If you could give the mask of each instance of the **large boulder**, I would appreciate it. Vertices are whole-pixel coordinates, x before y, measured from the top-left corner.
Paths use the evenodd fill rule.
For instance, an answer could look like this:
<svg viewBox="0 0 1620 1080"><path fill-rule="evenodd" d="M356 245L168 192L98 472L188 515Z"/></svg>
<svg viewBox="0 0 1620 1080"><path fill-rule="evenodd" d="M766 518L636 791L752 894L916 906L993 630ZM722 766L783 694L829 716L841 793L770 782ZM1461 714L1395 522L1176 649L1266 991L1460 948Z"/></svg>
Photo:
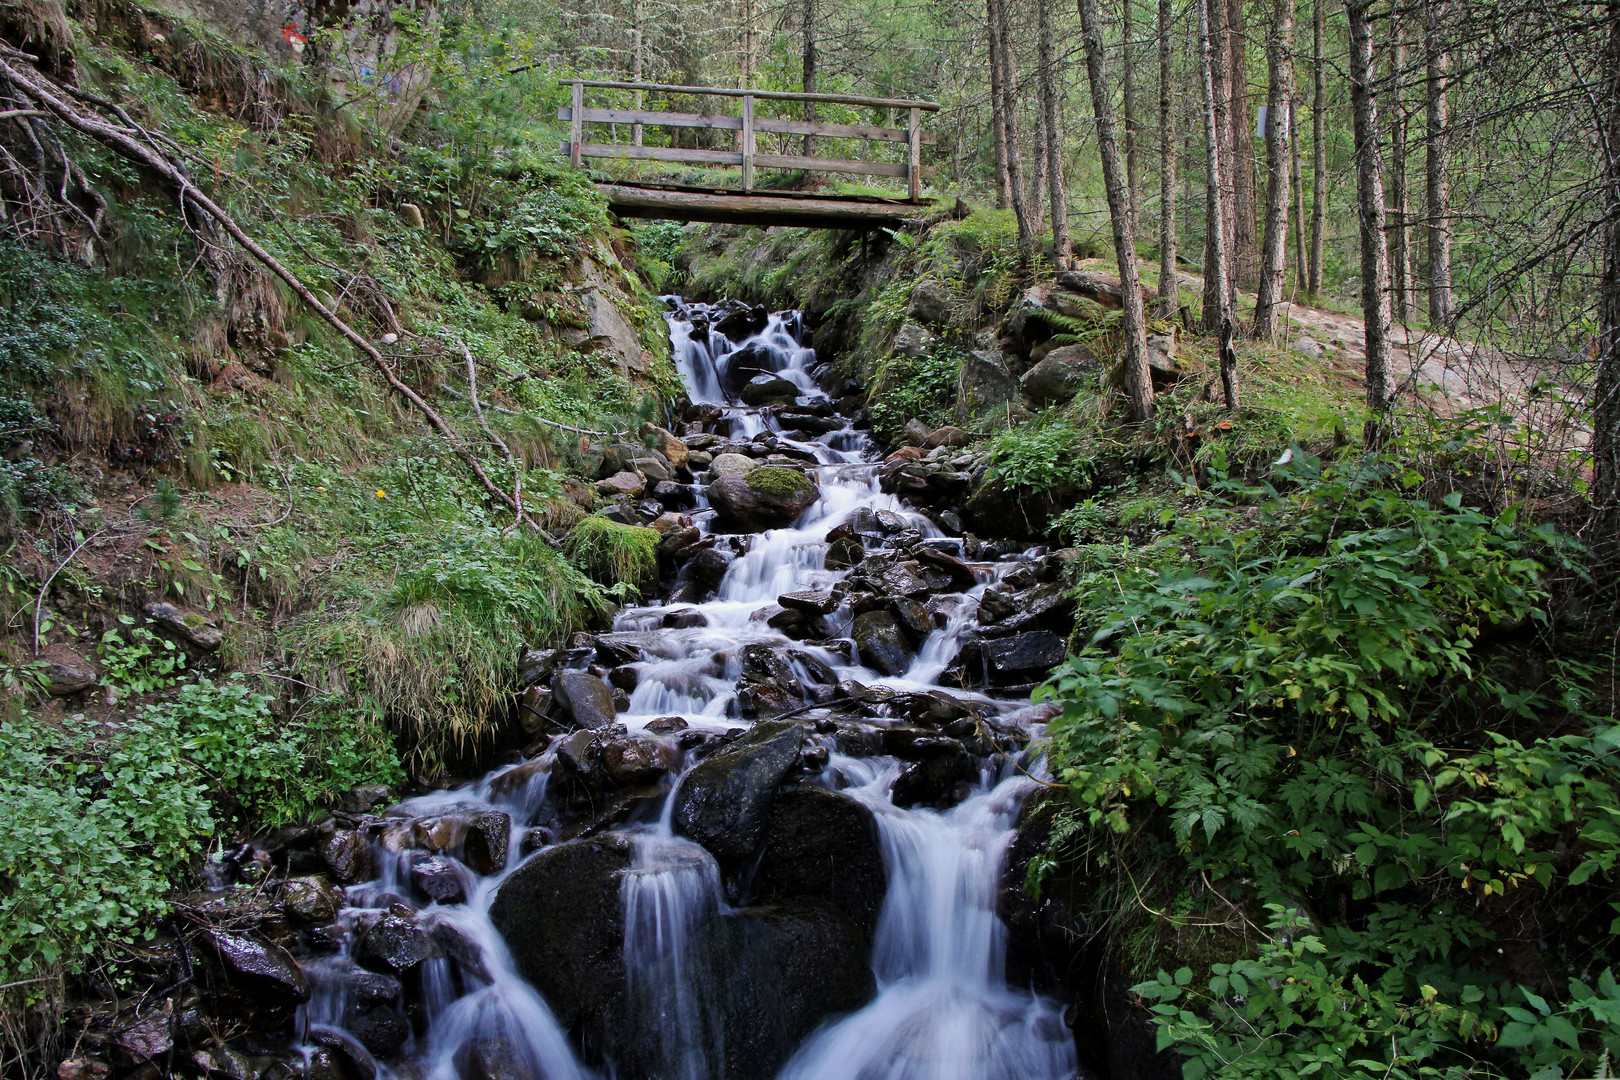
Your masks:
<svg viewBox="0 0 1620 1080"><path fill-rule="evenodd" d="M1037 405L1045 405L1069 400L1092 384L1102 364L1090 347L1082 343L1054 349L1025 373L1021 380L1021 388L1024 395Z"/></svg>
<svg viewBox="0 0 1620 1080"><path fill-rule="evenodd" d="M675 830L705 847L720 860L741 860L753 855L765 829L772 800L783 777L799 758L802 735L801 727L790 721L760 722L720 753L693 767L684 777L676 793L673 817Z"/></svg>
<svg viewBox="0 0 1620 1080"><path fill-rule="evenodd" d="M963 362L957 385L957 419L963 425L986 414L1019 402L1020 392L1018 380L1000 355L986 350L974 350Z"/></svg>
<svg viewBox="0 0 1620 1080"><path fill-rule="evenodd" d="M920 322L941 326L950 322L954 311L954 298L949 285L937 280L924 280L913 285L908 301L906 311L910 317Z"/></svg>
<svg viewBox="0 0 1620 1080"><path fill-rule="evenodd" d="M708 485L708 497L717 511L721 528L737 532L754 532L789 526L820 497L819 489L808 473L797 469L779 466L765 466L753 470L742 476L724 476Z"/></svg>
<svg viewBox="0 0 1620 1080"><path fill-rule="evenodd" d="M754 459L742 454L727 452L714 457L708 470L711 481L734 475L745 475L760 467L760 463Z"/></svg>
<svg viewBox="0 0 1620 1080"><path fill-rule="evenodd" d="M206 931L203 938L207 951L223 973L224 979L234 990L272 1006L292 1006L308 1001L311 994L310 984L301 967L287 950L254 932L234 933L217 928Z"/></svg>
<svg viewBox="0 0 1620 1080"><path fill-rule="evenodd" d="M915 655L912 645L896 617L888 611L878 610L860 614L854 621L852 633L862 663L890 677L902 676L910 667Z"/></svg>
<svg viewBox="0 0 1620 1080"><path fill-rule="evenodd" d="M774 404L792 404L799 395L799 388L790 381L775 375L761 374L753 377L742 388L740 397L745 404L755 407Z"/></svg>
<svg viewBox="0 0 1620 1080"><path fill-rule="evenodd" d="M912 359L922 359L931 355L938 342L937 335L912 321L902 325L895 335L892 350L895 354Z"/></svg>
<svg viewBox="0 0 1620 1080"><path fill-rule="evenodd" d="M513 872L498 890L490 909L490 919L507 944L518 972L544 996L561 1026L576 1030L588 1016L605 1016L614 1012L624 990L624 911L620 881L632 862L631 842L622 837L610 834L562 844L536 855Z"/></svg>
<svg viewBox="0 0 1620 1080"><path fill-rule="evenodd" d="M558 673L552 685L554 700L579 727L595 730L613 723L617 714L610 688L598 677L588 672L565 670Z"/></svg>
<svg viewBox="0 0 1620 1080"><path fill-rule="evenodd" d="M799 784L782 791L773 803L753 885L755 898L766 902L806 898L824 901L841 911L871 941L887 889L887 875L877 823L871 810L852 797L817 785Z"/></svg>
<svg viewBox="0 0 1620 1080"><path fill-rule="evenodd" d="M701 1034L690 1042L704 1058L698 1074L709 1080L763 1080L776 1075L805 1037L828 1019L860 1008L874 996L875 984L862 932L833 906L802 899L764 907L746 908L714 918L697 930L682 971L668 957L637 980L647 1000L633 1003L636 1013L672 1014L677 986L686 991L689 1014L679 1018ZM670 1034L660 1024L637 1024L622 1032L624 1041L635 1045L627 1056L640 1060L620 1075L678 1075Z"/></svg>

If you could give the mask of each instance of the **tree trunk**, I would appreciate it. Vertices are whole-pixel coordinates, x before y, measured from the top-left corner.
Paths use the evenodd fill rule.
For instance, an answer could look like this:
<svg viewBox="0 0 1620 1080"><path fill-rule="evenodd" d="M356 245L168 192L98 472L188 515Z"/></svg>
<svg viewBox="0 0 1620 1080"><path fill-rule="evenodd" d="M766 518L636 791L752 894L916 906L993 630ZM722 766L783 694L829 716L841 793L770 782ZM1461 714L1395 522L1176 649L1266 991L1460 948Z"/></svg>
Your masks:
<svg viewBox="0 0 1620 1080"><path fill-rule="evenodd" d="M989 52L992 137L997 196L996 209L1007 209L1011 205L1010 184L1008 169L1007 125L1003 117L1004 99L1002 89L1004 80L996 16L996 0L986 0L987 47Z"/></svg>
<svg viewBox="0 0 1620 1080"><path fill-rule="evenodd" d="M1440 13L1441 0L1429 0L1425 5L1426 102L1425 162L1428 302L1430 322L1434 327L1444 327L1450 322L1452 313L1451 240L1449 221L1448 108L1448 60Z"/></svg>
<svg viewBox="0 0 1620 1080"><path fill-rule="evenodd" d="M1047 188L1046 171L1049 159L1047 146L1049 137L1046 111L1038 99L1034 114L1035 122L1031 156L1033 161L1030 189L1024 200L1032 231L1039 234L1043 219L1044 194ZM1041 96L1037 90L1037 99Z"/></svg>
<svg viewBox="0 0 1620 1080"><path fill-rule="evenodd" d="M1139 171L1137 106L1133 0L1121 0L1122 30L1121 57L1122 66L1123 122L1127 191L1134 236L1140 229L1140 175Z"/></svg>
<svg viewBox="0 0 1620 1080"><path fill-rule="evenodd" d="M1387 96L1391 145L1390 168L1390 237L1392 272L1392 317L1405 325L1410 320L1412 294L1409 213L1407 183L1407 135L1408 123L1403 90L1405 61L1404 28L1393 10L1390 16L1388 55L1390 63L1389 90Z"/></svg>
<svg viewBox="0 0 1620 1080"><path fill-rule="evenodd" d="M1069 265L1071 252L1066 205L1066 188L1063 165L1063 134L1059 80L1053 43L1051 0L1038 0L1038 33L1040 106L1044 114L1047 132L1046 155L1047 195L1049 199L1054 251L1054 264L1061 270Z"/></svg>
<svg viewBox="0 0 1620 1080"><path fill-rule="evenodd" d="M1365 330L1367 399L1370 412L1366 442L1370 448L1382 441L1384 422L1390 404L1388 383L1391 315L1389 292L1390 278L1381 159L1378 109L1374 89L1376 76L1368 10L1374 0L1344 0L1350 35L1351 98L1353 117L1361 255L1361 292Z"/></svg>
<svg viewBox="0 0 1620 1080"><path fill-rule="evenodd" d="M1606 105L1606 113L1599 116L1599 149L1603 165L1605 226L1602 276L1599 283L1597 365L1593 402L1593 438L1594 482L1591 496L1599 527L1596 531L1600 555L1613 556L1620 527L1620 0L1608 0L1609 36L1604 58L1600 102Z"/></svg>
<svg viewBox="0 0 1620 1080"><path fill-rule="evenodd" d="M1158 0L1159 119L1160 239L1159 316L1165 319L1174 319L1179 308L1179 278L1176 263L1177 234L1176 193L1176 155L1173 104L1173 60L1171 44L1171 30L1173 19L1172 0Z"/></svg>
<svg viewBox="0 0 1620 1080"><path fill-rule="evenodd" d="M1008 14L1005 0L989 0L994 40L1000 51L1002 114L1005 131L1006 161L1009 201L1016 220L1020 266L1028 266L1033 259L1033 235L1025 202L1025 193L1017 126L1018 107L1016 62L1012 51Z"/></svg>
<svg viewBox="0 0 1620 1080"><path fill-rule="evenodd" d="M1207 35L1211 43L1207 56L1201 52L1201 64L1208 72L1216 123L1214 156L1206 154L1206 164L1219 169L1207 175L1207 195L1219 202L1219 214L1213 213L1206 199L1202 332L1210 334L1219 333L1223 311L1229 311L1233 301L1230 258L1233 248L1233 198L1230 172L1232 159L1230 111L1231 103L1228 75L1229 52L1225 43L1225 0L1210 0L1204 6L1203 20L1200 24L1200 51ZM1225 273L1219 276L1209 271L1219 252Z"/></svg>
<svg viewBox="0 0 1620 1080"><path fill-rule="evenodd" d="M1289 167L1292 155L1289 134L1291 119L1288 115L1293 81L1292 54L1292 9L1294 0L1273 0L1273 23L1267 45L1269 86L1265 135L1268 178L1265 227L1258 295L1252 336L1257 340L1269 340L1275 336L1277 328L1277 308L1282 299L1287 243L1287 225L1290 191Z"/></svg>
<svg viewBox="0 0 1620 1080"><path fill-rule="evenodd" d="M1304 292L1308 260L1305 205L1300 160L1300 142L1297 123L1297 117L1301 97L1298 91L1296 70L1288 108L1290 155L1290 185L1294 200L1292 213L1295 242L1295 263L1294 288L1296 292Z"/></svg>
<svg viewBox="0 0 1620 1080"><path fill-rule="evenodd" d="M1322 284L1326 206L1325 81L1325 29L1327 0L1314 0L1312 76L1313 80L1312 121L1313 162L1312 167L1312 204L1306 293L1314 296L1320 293Z"/></svg>
<svg viewBox="0 0 1620 1080"><path fill-rule="evenodd" d="M802 16L803 24L803 93L817 93L817 51L816 0L803 0ZM816 119L816 107L814 102L804 102L804 120L814 123ZM804 138L803 151L805 156L813 156L815 139L814 135L806 134Z"/></svg>
<svg viewBox="0 0 1620 1080"><path fill-rule="evenodd" d="M1257 208L1253 110L1250 106L1247 66L1247 32L1244 0L1229 0L1226 30L1229 53L1227 67L1230 102L1228 118L1231 125L1231 156L1226 163L1232 186L1232 215L1233 245L1231 250L1234 282L1256 280L1259 269L1258 239L1256 233Z"/></svg>
<svg viewBox="0 0 1620 1080"><path fill-rule="evenodd" d="M1121 280L1125 386L1132 418L1141 423L1152 417L1153 391L1148 363L1142 294L1135 252L1125 170L1116 134L1116 127L1095 0L1078 0L1083 42L1097 132L1097 139Z"/></svg>
<svg viewBox="0 0 1620 1080"><path fill-rule="evenodd" d="M1212 321L1210 309L1206 306L1204 325L1217 335L1224 400L1227 408L1234 411L1242 405L1237 378L1234 338L1235 332L1231 294L1228 285L1230 272L1226 242L1225 202L1216 184L1212 183L1207 188L1206 209L1208 234L1216 240L1206 261L1206 299L1211 290L1216 298ZM1219 103L1215 71L1218 56L1223 50L1222 41L1211 22L1211 0L1197 0L1199 32L1199 61L1206 142L1206 171L1211 178L1222 174Z"/></svg>

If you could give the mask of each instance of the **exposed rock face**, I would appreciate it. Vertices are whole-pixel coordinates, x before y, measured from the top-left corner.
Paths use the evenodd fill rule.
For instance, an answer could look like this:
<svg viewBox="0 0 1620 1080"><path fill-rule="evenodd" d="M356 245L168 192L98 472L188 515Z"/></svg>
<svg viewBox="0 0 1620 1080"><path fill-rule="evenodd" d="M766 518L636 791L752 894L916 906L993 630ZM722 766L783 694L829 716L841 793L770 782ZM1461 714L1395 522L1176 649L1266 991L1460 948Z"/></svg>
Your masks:
<svg viewBox="0 0 1620 1080"><path fill-rule="evenodd" d="M949 286L942 282L933 280L924 280L913 286L907 305L907 313L919 322L940 326L949 323L953 314L954 300Z"/></svg>
<svg viewBox="0 0 1620 1080"><path fill-rule="evenodd" d="M563 1028L575 1029L587 1015L607 1013L622 994L625 980L623 956L624 924L621 879L631 862L631 848L628 840L612 834L563 844L540 853L515 871L499 888L489 916L509 947L518 972L543 994Z"/></svg>
<svg viewBox="0 0 1620 1080"><path fill-rule="evenodd" d="M1103 364L1088 345L1076 344L1054 349L1025 373L1021 380L1022 393L1038 406L1069 400L1092 384Z"/></svg>
<svg viewBox="0 0 1620 1080"><path fill-rule="evenodd" d="M145 609L147 616L165 630L205 652L215 652L223 644L224 632L212 618L195 612L188 612L166 602L155 602L147 605Z"/></svg>
<svg viewBox="0 0 1620 1080"><path fill-rule="evenodd" d="M775 466L764 466L750 471L745 475L724 476L709 485L708 495L724 529L740 532L755 532L789 526L819 498L819 489L809 474L797 469Z"/></svg>
<svg viewBox="0 0 1620 1080"><path fill-rule="evenodd" d="M764 830L774 791L788 770L798 760L802 734L798 725L789 721L759 722L726 750L691 768L678 789L673 810L676 831L704 846L721 861L747 858L756 850Z"/></svg>
<svg viewBox="0 0 1620 1080"><path fill-rule="evenodd" d="M986 414L1019 402L1020 392L1018 380L1000 355L984 350L975 350L964 360L957 384L957 418L960 423L966 424Z"/></svg>

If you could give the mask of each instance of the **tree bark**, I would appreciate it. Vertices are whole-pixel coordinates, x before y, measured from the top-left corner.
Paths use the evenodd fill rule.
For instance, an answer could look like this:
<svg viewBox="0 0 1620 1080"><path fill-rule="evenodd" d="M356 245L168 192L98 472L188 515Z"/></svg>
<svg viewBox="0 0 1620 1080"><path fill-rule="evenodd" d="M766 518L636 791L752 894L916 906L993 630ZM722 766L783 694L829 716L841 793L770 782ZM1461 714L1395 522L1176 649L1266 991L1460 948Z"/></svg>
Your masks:
<svg viewBox="0 0 1620 1080"><path fill-rule="evenodd" d="M816 0L803 0L802 14L803 34L802 68L803 72L803 92L809 94L817 92L817 21ZM806 101L804 105L804 119L808 122L816 122L816 106L814 101ZM803 152L805 156L812 156L814 152L815 137L806 133L804 137Z"/></svg>
<svg viewBox="0 0 1620 1080"><path fill-rule="evenodd" d="M1450 322L1452 313L1451 238L1449 219L1448 106L1448 59L1440 10L1442 0L1426 0L1425 9L1426 101L1425 161L1428 305L1431 325L1444 328Z"/></svg>
<svg viewBox="0 0 1620 1080"><path fill-rule="evenodd" d="M1011 206L1010 183L1008 168L1007 125L1003 117L1004 99L1002 90L1005 77L1003 70L996 15L996 0L986 0L987 47L989 52L992 137L997 196L996 209L1007 209Z"/></svg>
<svg viewBox="0 0 1620 1080"><path fill-rule="evenodd" d="M1620 532L1620 0L1608 0L1609 35L1604 57L1598 122L1599 152L1602 157L1604 189L1602 202L1606 221L1603 236L1603 269L1599 286L1597 356L1597 371L1593 393L1593 438L1594 482L1591 495L1598 525L1596 532L1600 554L1613 557Z"/></svg>
<svg viewBox="0 0 1620 1080"><path fill-rule="evenodd" d="M1237 378L1234 337L1235 333L1226 241L1225 200L1213 181L1207 188L1206 208L1208 233L1215 243L1207 249L1205 327L1217 335L1224 400L1227 408L1234 411L1241 407L1241 396ZM1199 62L1206 141L1206 171L1211 178L1222 174L1219 101L1215 70L1223 45L1211 20L1211 0L1197 0L1199 39ZM1211 293L1215 298L1213 312L1208 305Z"/></svg>
<svg viewBox="0 0 1620 1080"><path fill-rule="evenodd" d="M1060 269L1069 266L1071 253L1066 204L1066 187L1063 164L1063 142L1062 111L1053 38L1051 0L1038 0L1038 44L1040 71L1040 106L1045 117L1047 133L1046 164L1047 194L1050 206L1055 264Z"/></svg>
<svg viewBox="0 0 1620 1080"><path fill-rule="evenodd" d="M1121 282L1125 388L1133 421L1144 422L1152 416L1154 396L1147 359L1146 328L1127 190L1127 181L1118 139L1095 0L1077 0L1098 142Z"/></svg>
<svg viewBox="0 0 1620 1080"><path fill-rule="evenodd" d="M1388 382L1389 377L1391 312L1389 292L1390 276L1380 145L1380 129L1375 87L1374 49L1367 11L1373 0L1344 0L1350 35L1351 98L1354 130L1361 255L1361 294L1365 330L1367 403L1371 414L1367 423L1367 444L1372 447L1382 441L1384 422L1390 404Z"/></svg>
<svg viewBox="0 0 1620 1080"><path fill-rule="evenodd" d="M1033 234L1025 201L1025 191L1017 127L1018 106L1016 61L1012 49L1006 0L988 0L995 42L1000 51L1002 115L1005 130L1006 162L1009 200L1016 222L1020 266L1028 266L1033 258Z"/></svg>
<svg viewBox="0 0 1620 1080"><path fill-rule="evenodd" d="M1403 87L1405 62L1404 27L1393 10L1390 15L1388 54L1390 72L1387 96L1390 136L1390 192L1389 221L1392 273L1392 317L1404 324L1410 321L1412 292L1407 167L1407 140L1408 124Z"/></svg>
<svg viewBox="0 0 1620 1080"><path fill-rule="evenodd" d="M1268 178L1265 227L1259 285L1252 336L1257 340L1269 340L1275 336L1277 328L1277 308L1282 299L1287 243L1287 228L1290 188L1291 145L1289 135L1291 120L1289 113L1293 80L1292 55L1292 0L1273 0L1273 22L1267 45L1269 87L1265 135Z"/></svg>
<svg viewBox="0 0 1620 1080"><path fill-rule="evenodd" d="M1034 112L1035 125L1032 142L1032 172L1029 191L1025 199L1025 205L1032 231L1039 234L1044 215L1043 205L1047 183L1046 170L1049 162L1047 114L1039 99L1042 95L1037 88L1037 100Z"/></svg>
<svg viewBox="0 0 1620 1080"><path fill-rule="evenodd" d="M1233 245L1231 250L1234 282L1256 280L1259 269L1259 255L1256 228L1257 213L1256 172L1253 131L1253 111L1249 103L1249 85L1247 67L1247 32L1244 0L1229 0L1226 29L1229 54L1227 66L1230 93L1229 120L1231 127L1231 156L1226 165L1231 176Z"/></svg>
<svg viewBox="0 0 1620 1080"><path fill-rule="evenodd" d="M1326 95L1325 86L1325 29L1327 0L1314 0L1312 78L1313 82L1312 105L1312 203L1306 292L1313 297L1321 292L1322 284L1326 206L1326 159L1325 126Z"/></svg>
<svg viewBox="0 0 1620 1080"><path fill-rule="evenodd" d="M1158 0L1159 123L1160 209L1160 264L1158 312L1161 318L1173 320L1179 309L1179 279L1176 262L1177 249L1176 156L1173 104L1173 63L1171 31L1173 19L1172 0Z"/></svg>
<svg viewBox="0 0 1620 1080"><path fill-rule="evenodd" d="M1121 0L1122 32L1121 48L1124 143L1128 198L1134 235L1140 231L1140 175L1139 168L1135 49L1133 0Z"/></svg>
<svg viewBox="0 0 1620 1080"><path fill-rule="evenodd" d="M1206 188L1208 196L1219 202L1219 215L1206 209L1204 259L1205 266L1201 330L1209 334L1219 333L1223 311L1230 310L1234 299L1230 260L1233 249L1233 200L1230 171L1232 159L1230 114L1231 102L1228 75L1229 52L1225 43L1225 0L1210 0L1204 6L1200 24L1200 51L1206 36L1210 43L1207 56L1201 51L1200 66L1207 69L1212 97L1210 105L1215 115L1215 155L1206 154L1206 164L1218 170L1208 173ZM1218 276L1209 272L1219 252L1226 274Z"/></svg>
<svg viewBox="0 0 1620 1080"><path fill-rule="evenodd" d="M1305 292L1305 276L1307 271L1308 259L1306 214L1300 160L1300 141L1297 120L1301 97L1298 91L1296 68L1294 85L1291 89L1288 111L1290 154L1290 185L1293 196L1293 232L1295 239L1294 261L1295 265L1294 288L1296 292Z"/></svg>

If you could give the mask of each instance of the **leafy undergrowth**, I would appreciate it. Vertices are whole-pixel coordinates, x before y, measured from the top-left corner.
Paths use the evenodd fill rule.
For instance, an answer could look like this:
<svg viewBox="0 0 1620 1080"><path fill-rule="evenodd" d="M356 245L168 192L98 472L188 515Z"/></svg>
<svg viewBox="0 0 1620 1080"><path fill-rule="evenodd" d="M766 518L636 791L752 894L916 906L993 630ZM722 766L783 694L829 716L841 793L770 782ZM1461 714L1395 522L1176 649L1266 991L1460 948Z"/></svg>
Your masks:
<svg viewBox="0 0 1620 1080"><path fill-rule="evenodd" d="M1082 872L1100 882L1093 912L1158 1020L1160 1044L1184 1053L1189 1080L1204 1076L1590 1076L1620 1045L1612 876L1620 856L1620 729L1595 696L1604 657L1576 620L1555 611L1553 587L1582 589L1577 546L1548 527L1470 506L1436 462L1465 474L1482 447L1454 439L1445 447L1404 445L1326 463L1297 449L1261 483L1247 483L1213 470L1151 543L1086 547L1076 585L1081 646L1042 692L1063 709L1047 731L1053 772L1069 793L1056 843L1031 874ZM1189 932L1214 936L1196 962L1176 946Z"/></svg>

